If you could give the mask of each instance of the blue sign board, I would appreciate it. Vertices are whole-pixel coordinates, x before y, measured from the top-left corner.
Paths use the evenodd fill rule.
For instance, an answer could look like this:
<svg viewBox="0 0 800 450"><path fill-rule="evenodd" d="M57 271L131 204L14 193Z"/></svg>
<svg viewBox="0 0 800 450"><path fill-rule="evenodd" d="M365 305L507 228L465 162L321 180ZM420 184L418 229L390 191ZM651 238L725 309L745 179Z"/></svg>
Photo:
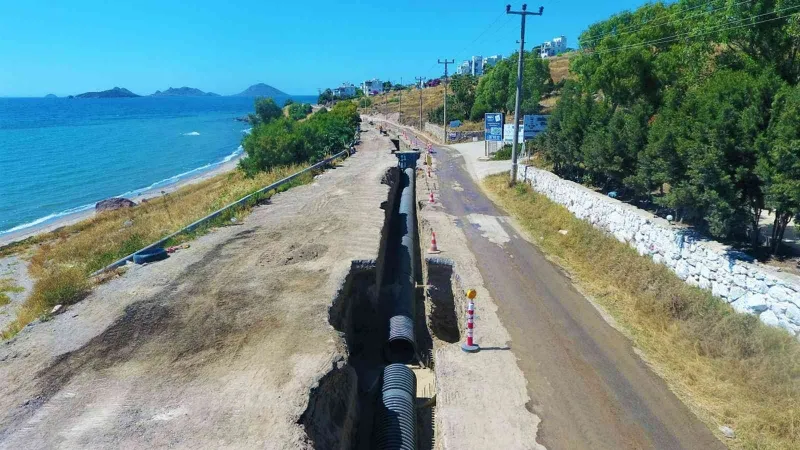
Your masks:
<svg viewBox="0 0 800 450"><path fill-rule="evenodd" d="M503 137L503 132L504 118L502 113L485 113L485 141L502 141Z"/></svg>

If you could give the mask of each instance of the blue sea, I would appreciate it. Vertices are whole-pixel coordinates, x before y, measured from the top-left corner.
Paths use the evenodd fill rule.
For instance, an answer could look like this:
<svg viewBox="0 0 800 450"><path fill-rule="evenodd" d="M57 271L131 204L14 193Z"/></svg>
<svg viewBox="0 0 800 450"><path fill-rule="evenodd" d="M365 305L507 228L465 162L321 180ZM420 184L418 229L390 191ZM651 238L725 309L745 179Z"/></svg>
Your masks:
<svg viewBox="0 0 800 450"><path fill-rule="evenodd" d="M234 119L252 112L254 99L235 97L157 98L142 97L113 99L66 99L0 98L0 236L51 223L60 217L93 208L96 202L113 196L124 196L134 199L138 193L169 185L212 169L242 153L241 141L249 125ZM293 96L294 101L311 103L316 101L316 96ZM286 97L274 99L282 105Z"/></svg>

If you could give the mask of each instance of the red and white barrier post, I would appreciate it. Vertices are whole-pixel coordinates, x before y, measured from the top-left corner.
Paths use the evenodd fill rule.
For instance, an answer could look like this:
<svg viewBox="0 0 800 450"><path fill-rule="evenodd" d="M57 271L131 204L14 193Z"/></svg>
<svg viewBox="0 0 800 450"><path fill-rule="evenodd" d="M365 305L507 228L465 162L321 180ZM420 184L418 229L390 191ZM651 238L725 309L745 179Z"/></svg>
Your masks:
<svg viewBox="0 0 800 450"><path fill-rule="evenodd" d="M428 251L429 254L439 254L440 252L437 245L435 232L432 231L431 245Z"/></svg>
<svg viewBox="0 0 800 450"><path fill-rule="evenodd" d="M470 353L478 352L481 348L473 342L474 320L474 308L475 308L473 300L476 296L476 291L472 289L467 290L466 295L469 300L467 312L467 318L466 341L461 345L462 351Z"/></svg>

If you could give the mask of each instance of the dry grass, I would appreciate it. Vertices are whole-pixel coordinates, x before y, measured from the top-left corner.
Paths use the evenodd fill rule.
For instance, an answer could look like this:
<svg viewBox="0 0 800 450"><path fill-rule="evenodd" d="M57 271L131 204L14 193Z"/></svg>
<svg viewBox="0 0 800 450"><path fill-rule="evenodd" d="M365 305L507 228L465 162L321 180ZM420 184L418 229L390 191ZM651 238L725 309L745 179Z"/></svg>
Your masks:
<svg viewBox="0 0 800 450"><path fill-rule="evenodd" d="M366 108L359 108L363 114L396 114L402 110L402 122L407 125L419 126L419 101L420 89L413 88L402 92L402 106L400 102L400 93L395 91L370 97L372 105ZM549 59L550 73L554 83L570 77L569 68L570 58L577 53L571 52ZM422 89L423 111L423 121L427 121L427 113L443 104L443 85L435 87ZM458 130L463 131L480 131L484 129L484 124L480 121L474 122L466 120ZM543 114L549 114L557 101L558 96L542 99ZM509 115L505 118L507 123L513 122L513 115Z"/></svg>
<svg viewBox="0 0 800 450"><path fill-rule="evenodd" d="M185 187L135 207L102 213L76 224L11 247L6 252L32 251L28 272L37 280L31 294L19 310L16 319L1 335L6 339L12 337L27 324L46 313L56 304L70 304L80 300L88 293L91 286L89 274L141 248L246 195L302 169L306 165L297 165L278 169L248 178L237 170ZM248 206L222 215L213 225L229 224L232 217L242 219L257 201L266 199L266 195ZM308 173L289 185L307 183L314 174ZM189 239L208 228L181 237L176 242Z"/></svg>
<svg viewBox="0 0 800 450"><path fill-rule="evenodd" d="M487 178L485 185L496 201L517 219L542 249L573 274L578 283L614 317L676 394L719 436L718 425L730 425L736 431L736 439L724 441L733 448L772 449L798 449L800 443L800 344L783 331L763 325L755 316L735 313L729 306L706 291L688 286L665 267L637 254L634 250L572 215L567 209L532 191L529 186L508 187L505 175ZM566 236L557 233L561 229L570 230Z"/></svg>
<svg viewBox="0 0 800 450"><path fill-rule="evenodd" d="M370 97L372 104L369 108L361 108L362 112L369 114L395 114L402 111L403 123L411 125L419 125L420 103L420 91L422 96L423 121L426 121L428 112L441 105L443 101L443 86L419 89L414 88L403 91L394 91ZM400 100L402 95L402 105Z"/></svg>
<svg viewBox="0 0 800 450"><path fill-rule="evenodd" d="M570 78L569 68L570 58L577 53L568 53L548 59L550 74L554 83L557 83L565 79Z"/></svg>
<svg viewBox="0 0 800 450"><path fill-rule="evenodd" d="M13 280L9 278L0 279L0 306L7 305L11 300L7 293L16 293L21 292L25 289L14 284Z"/></svg>

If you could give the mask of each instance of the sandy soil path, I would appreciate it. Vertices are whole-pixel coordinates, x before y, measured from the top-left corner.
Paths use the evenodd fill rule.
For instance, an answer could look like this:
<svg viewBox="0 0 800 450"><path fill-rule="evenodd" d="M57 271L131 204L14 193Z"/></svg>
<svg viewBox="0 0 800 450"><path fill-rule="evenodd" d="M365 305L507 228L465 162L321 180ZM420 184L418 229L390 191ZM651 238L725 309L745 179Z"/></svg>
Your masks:
<svg viewBox="0 0 800 450"><path fill-rule="evenodd" d="M240 225L217 230L193 242L192 247L156 264L137 268L97 288L90 297L50 321L29 327L0 347L0 448L301 448L310 446L297 421L307 406L309 389L344 356L341 338L328 323L328 309L354 259L373 259L377 256L384 214L380 207L389 190L381 182L387 168L397 163L388 150L388 141L372 130L363 135L359 152L309 185L298 187L272 198L272 203L258 208Z"/></svg>

